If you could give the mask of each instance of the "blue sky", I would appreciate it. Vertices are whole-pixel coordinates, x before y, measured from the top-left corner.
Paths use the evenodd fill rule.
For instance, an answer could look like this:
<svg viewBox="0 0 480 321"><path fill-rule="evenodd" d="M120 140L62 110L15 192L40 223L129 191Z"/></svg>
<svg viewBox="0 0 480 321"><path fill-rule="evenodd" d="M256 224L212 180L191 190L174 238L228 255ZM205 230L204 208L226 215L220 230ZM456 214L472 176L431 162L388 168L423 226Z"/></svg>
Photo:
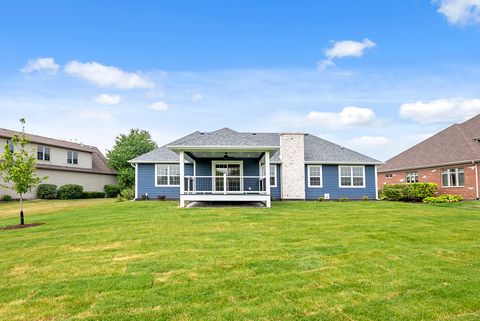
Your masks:
<svg viewBox="0 0 480 321"><path fill-rule="evenodd" d="M132 128L148 129L161 145L196 129L206 131L227 126L240 131L299 131L312 133L380 159L384 160L454 122L460 122L480 112L480 0L396 1L336 1L90 1L0 1L0 127L18 129L18 118L26 117L28 131L57 138L72 139L99 146L103 150L111 147L115 136Z"/></svg>

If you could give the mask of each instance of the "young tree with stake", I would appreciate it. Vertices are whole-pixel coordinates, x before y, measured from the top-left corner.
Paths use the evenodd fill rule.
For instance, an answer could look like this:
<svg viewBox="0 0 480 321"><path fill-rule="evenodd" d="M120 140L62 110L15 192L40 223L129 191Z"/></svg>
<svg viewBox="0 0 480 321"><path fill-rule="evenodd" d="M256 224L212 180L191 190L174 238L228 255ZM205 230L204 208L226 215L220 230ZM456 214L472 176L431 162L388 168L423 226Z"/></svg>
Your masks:
<svg viewBox="0 0 480 321"><path fill-rule="evenodd" d="M39 184L44 179L37 176L36 171L36 158L33 151L28 151L26 148L29 142L25 136L24 129L25 119L21 118L20 121L23 127L22 131L22 135L14 135L11 140L13 146L13 150L7 143L4 147L4 153L0 157L0 179L4 182L3 187L11 189L20 195L20 225L24 225L23 200L23 195Z"/></svg>

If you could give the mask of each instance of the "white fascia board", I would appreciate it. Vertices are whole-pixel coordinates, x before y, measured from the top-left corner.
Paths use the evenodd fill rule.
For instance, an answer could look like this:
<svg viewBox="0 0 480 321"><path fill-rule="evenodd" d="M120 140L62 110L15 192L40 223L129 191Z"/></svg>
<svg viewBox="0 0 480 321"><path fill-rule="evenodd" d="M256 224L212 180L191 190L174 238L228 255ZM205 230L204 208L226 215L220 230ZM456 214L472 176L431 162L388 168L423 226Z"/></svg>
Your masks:
<svg viewBox="0 0 480 321"><path fill-rule="evenodd" d="M251 151L276 151L280 149L280 146L223 146L218 145L208 146L169 146L167 145L166 147L173 151L227 151Z"/></svg>
<svg viewBox="0 0 480 321"><path fill-rule="evenodd" d="M337 165L380 165L384 163L379 161L377 162L354 162L336 161L305 161L305 164L318 164Z"/></svg>

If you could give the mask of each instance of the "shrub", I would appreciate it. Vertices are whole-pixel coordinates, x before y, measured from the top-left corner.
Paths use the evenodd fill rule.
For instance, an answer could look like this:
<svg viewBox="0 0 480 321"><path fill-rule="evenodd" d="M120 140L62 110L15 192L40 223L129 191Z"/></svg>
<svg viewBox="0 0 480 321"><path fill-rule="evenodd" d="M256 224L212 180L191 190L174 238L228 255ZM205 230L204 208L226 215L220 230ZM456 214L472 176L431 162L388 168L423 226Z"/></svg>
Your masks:
<svg viewBox="0 0 480 321"><path fill-rule="evenodd" d="M363 201L368 201L369 199L370 198L366 195L362 196L362 198Z"/></svg>
<svg viewBox="0 0 480 321"><path fill-rule="evenodd" d="M343 197L339 198L339 201L342 202L348 202L349 200L349 198L347 197Z"/></svg>
<svg viewBox="0 0 480 321"><path fill-rule="evenodd" d="M422 201L424 198L434 196L437 190L437 184L433 183L411 183L407 184L388 184L384 185L382 192L382 199L393 201L397 201L418 202Z"/></svg>
<svg viewBox="0 0 480 321"><path fill-rule="evenodd" d="M121 191L119 195L117 195L117 201L125 201L134 199L135 195L135 193L133 189L131 188L126 188Z"/></svg>
<svg viewBox="0 0 480 321"><path fill-rule="evenodd" d="M117 197L121 190L120 189L119 185L115 184L108 184L104 186L104 190L107 198L113 198Z"/></svg>
<svg viewBox="0 0 480 321"><path fill-rule="evenodd" d="M166 199L166 195L158 195L157 199L161 201L165 201Z"/></svg>
<svg viewBox="0 0 480 321"><path fill-rule="evenodd" d="M9 195L5 195L7 194L3 195L0 197L0 201L9 202L7 201L12 201L12 197Z"/></svg>
<svg viewBox="0 0 480 321"><path fill-rule="evenodd" d="M317 201L321 202L325 201L325 197L323 196L321 196L317 198Z"/></svg>
<svg viewBox="0 0 480 321"><path fill-rule="evenodd" d="M37 197L41 199L56 199L57 197L57 186L53 184L41 184L38 186L37 193Z"/></svg>
<svg viewBox="0 0 480 321"><path fill-rule="evenodd" d="M101 198L105 198L105 193L103 192L92 192L86 191L88 192L83 192L82 197L82 198L87 199Z"/></svg>
<svg viewBox="0 0 480 321"><path fill-rule="evenodd" d="M75 184L68 184L60 187L57 192L57 195L59 199L81 199L83 195L83 187L79 185Z"/></svg>
<svg viewBox="0 0 480 321"><path fill-rule="evenodd" d="M444 194L437 197L427 197L423 199L423 202L426 203L448 203L459 202L463 200L463 197L459 195L448 194Z"/></svg>

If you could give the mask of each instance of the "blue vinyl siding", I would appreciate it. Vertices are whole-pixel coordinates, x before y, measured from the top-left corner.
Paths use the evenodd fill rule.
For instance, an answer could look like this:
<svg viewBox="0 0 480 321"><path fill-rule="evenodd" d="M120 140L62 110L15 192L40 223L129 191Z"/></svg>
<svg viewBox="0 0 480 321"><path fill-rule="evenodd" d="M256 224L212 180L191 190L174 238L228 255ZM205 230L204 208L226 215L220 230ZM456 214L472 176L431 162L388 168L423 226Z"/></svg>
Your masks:
<svg viewBox="0 0 480 321"><path fill-rule="evenodd" d="M147 193L151 199L158 197L160 195L165 195L167 199L179 199L180 190L179 186L165 187L156 187L155 184L156 179L155 174L155 164L138 164L138 196L140 197L146 193ZM193 164L185 164L185 175L193 175Z"/></svg>
<svg viewBox="0 0 480 321"><path fill-rule="evenodd" d="M314 200L328 192L331 199L338 199L342 197L347 197L351 199L360 199L365 195L372 199L376 199L375 174L375 170L373 165L365 165L365 172L366 188L339 188L338 165L322 165L323 188L308 188L308 170L306 164L305 169L305 187L307 200ZM160 195L164 195L169 199L179 199L179 186L165 187L155 187L155 164L138 164L138 195L140 196L146 193L153 199ZM259 176L259 168L258 161L254 159L241 159L243 162L243 176ZM211 160L201 160L196 162L196 176L212 176L212 171ZM282 166L277 163L277 187L272 187L271 190L272 199L281 199L281 178ZM185 175L194 175L193 164L185 164ZM245 191L250 187L252 191L258 190L258 184L251 182L245 182Z"/></svg>
<svg viewBox="0 0 480 321"><path fill-rule="evenodd" d="M323 188L318 188L308 187L308 165L305 166L305 176L306 198L308 200L314 200L325 195L325 193L329 193L331 199L338 199L342 197L347 197L350 199L360 199L364 196L368 196L371 199L376 199L375 172L375 165L365 165L365 176L366 188L340 188L339 186L338 165L323 165L322 168Z"/></svg>
<svg viewBox="0 0 480 321"><path fill-rule="evenodd" d="M202 159L196 161L196 176L212 176L212 161L224 161L224 159ZM258 160L254 159L235 159L234 161L243 161L243 176L259 176L259 164ZM259 186L257 180L252 179L244 181L244 190L258 191ZM210 186L202 186L203 188L207 188L211 189L210 182L204 180L202 184L209 184Z"/></svg>
<svg viewBox="0 0 480 321"><path fill-rule="evenodd" d="M281 165L279 164L274 164L276 165L277 181L277 187L271 187L271 198L274 199L281 199Z"/></svg>

